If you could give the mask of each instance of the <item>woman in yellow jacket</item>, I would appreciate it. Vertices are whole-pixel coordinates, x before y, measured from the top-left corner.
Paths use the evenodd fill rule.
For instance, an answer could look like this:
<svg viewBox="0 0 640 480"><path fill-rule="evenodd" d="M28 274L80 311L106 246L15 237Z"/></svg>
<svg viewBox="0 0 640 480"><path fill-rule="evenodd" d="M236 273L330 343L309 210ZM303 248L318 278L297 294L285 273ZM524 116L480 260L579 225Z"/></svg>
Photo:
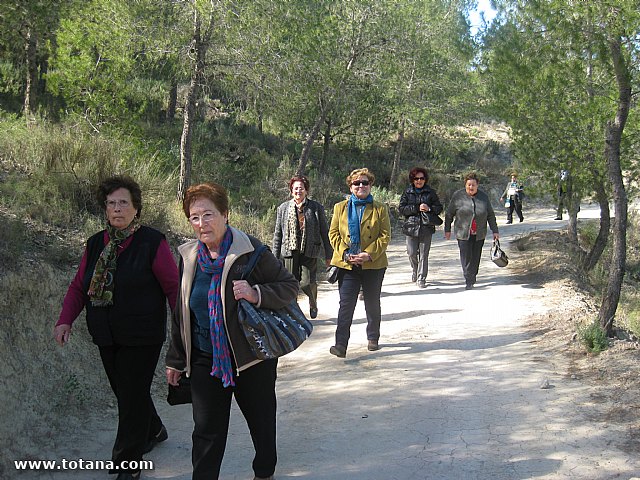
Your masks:
<svg viewBox="0 0 640 480"><path fill-rule="evenodd" d="M367 319L368 351L374 351L379 349L381 314L380 300L381 288L387 265L386 250L390 240L391 230L388 208L385 204L373 200L371 188L375 180L375 175L366 168L353 170L345 179L352 193L349 198L335 205L329 233L329 239L333 249L331 264L339 268L338 280L340 301L335 338L335 345L330 348L330 353L341 358L345 358L353 316L359 293L362 288Z"/></svg>

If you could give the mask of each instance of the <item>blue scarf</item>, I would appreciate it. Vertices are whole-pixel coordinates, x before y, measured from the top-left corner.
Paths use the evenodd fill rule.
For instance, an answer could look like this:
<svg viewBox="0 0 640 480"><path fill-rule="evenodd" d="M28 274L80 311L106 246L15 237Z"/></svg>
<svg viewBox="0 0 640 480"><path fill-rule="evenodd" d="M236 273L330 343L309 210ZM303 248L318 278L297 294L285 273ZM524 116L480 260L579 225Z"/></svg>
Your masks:
<svg viewBox="0 0 640 480"><path fill-rule="evenodd" d="M210 321L210 332L213 349L213 361L211 375L221 379L224 387L235 386L231 356L224 326L223 310L221 292L221 277L226 257L233 239L232 231L227 227L220 248L219 256L214 260L210 257L209 251L205 244L199 241L197 261L202 271L212 276L208 294L208 310Z"/></svg>
<svg viewBox="0 0 640 480"><path fill-rule="evenodd" d="M351 242L349 253L354 254L360 253L360 237L361 215L358 211L363 212L365 208L361 209L357 207L362 207L367 205L373 203L373 198L370 193L366 199L360 199L353 194L348 201L348 209L347 211L349 231Z"/></svg>

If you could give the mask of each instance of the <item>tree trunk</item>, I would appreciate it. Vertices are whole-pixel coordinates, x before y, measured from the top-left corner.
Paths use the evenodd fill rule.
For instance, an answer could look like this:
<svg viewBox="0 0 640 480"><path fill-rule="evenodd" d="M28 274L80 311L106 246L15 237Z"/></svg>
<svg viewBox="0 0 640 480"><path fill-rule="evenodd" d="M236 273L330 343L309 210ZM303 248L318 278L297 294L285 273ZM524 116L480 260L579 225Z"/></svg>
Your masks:
<svg viewBox="0 0 640 480"><path fill-rule="evenodd" d="M26 33L25 51L26 67L27 72L26 79L25 91L23 108L23 112L28 122L32 120L35 112L36 104L37 74L36 54L37 44L37 37L30 27Z"/></svg>
<svg viewBox="0 0 640 480"><path fill-rule="evenodd" d="M173 79L169 93L168 104L165 119L167 123L172 123L175 118L177 103L177 95L178 89L177 82Z"/></svg>
<svg viewBox="0 0 640 480"><path fill-rule="evenodd" d="M597 201L600 206L600 222L599 231L593 246L584 258L583 267L586 271L591 271L595 266L599 260L606 246L608 241L611 224L609 205L609 200L605 190L603 178L599 171L594 170L593 179L593 188L594 186Z"/></svg>
<svg viewBox="0 0 640 480"><path fill-rule="evenodd" d="M305 170L307 165L310 153L314 143L319 133L320 129L326 118L326 113L322 110L320 115L308 136L300 156L299 163L296 171L296 175L304 175Z"/></svg>
<svg viewBox="0 0 640 480"><path fill-rule="evenodd" d="M605 148L605 153L608 169L608 176L612 187L615 212L615 217L613 229L613 240L612 257L607 286L599 312L598 318L601 326L609 337L613 335L613 323L619 300L625 271L626 255L626 246L627 212L628 203L621 170L620 155L621 139L628 116L631 99L631 89L630 74L621 50L622 44L619 36L610 41L610 51L618 88L618 98L616 115L614 120L608 122L606 129Z"/></svg>
<svg viewBox="0 0 640 480"><path fill-rule="evenodd" d="M319 173L323 173L325 168L327 164L330 151L330 147L332 140L332 136L331 132L332 124L331 119L327 119L325 123L325 128L323 136L324 139L323 144L323 152L319 167L318 169Z"/></svg>
<svg viewBox="0 0 640 480"><path fill-rule="evenodd" d="M395 183L398 173L401 155L404 140L405 132L405 123L404 118L400 124L398 134L397 142L394 150L394 156L390 178L389 187L393 187Z"/></svg>
<svg viewBox="0 0 640 480"><path fill-rule="evenodd" d="M183 200L191 182L192 152L192 138L196 115L196 103L203 74L205 65L205 58L208 44L208 40L212 30L212 24L203 38L201 36L201 22L197 9L194 14L194 32L190 51L192 55L192 68L191 79L187 94L185 103L183 128L180 147L180 174L177 195L179 201ZM210 22L213 22L213 14Z"/></svg>

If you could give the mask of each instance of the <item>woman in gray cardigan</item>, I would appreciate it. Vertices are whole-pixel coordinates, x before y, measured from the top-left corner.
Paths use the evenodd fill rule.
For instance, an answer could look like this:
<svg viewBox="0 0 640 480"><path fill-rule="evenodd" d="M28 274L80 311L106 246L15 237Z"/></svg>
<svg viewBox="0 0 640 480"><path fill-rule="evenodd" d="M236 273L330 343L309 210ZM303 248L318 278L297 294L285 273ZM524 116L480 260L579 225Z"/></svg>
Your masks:
<svg viewBox="0 0 640 480"><path fill-rule="evenodd" d="M324 255L325 264L329 266L333 251L328 236L328 227L323 205L308 198L308 194L310 186L308 178L301 176L293 176L289 182L289 188L292 199L284 202L277 208L277 216L272 245L273 254L284 263L285 267L293 274L300 283L300 288L309 297L310 315L311 319L316 318L318 313L317 302L317 269L318 259Z"/></svg>
<svg viewBox="0 0 640 480"><path fill-rule="evenodd" d="M467 290L472 289L475 283L484 242L487 232L487 222L493 234L494 241L500 237L494 211L488 196L485 192L478 190L479 181L476 172L465 175L464 182L465 188L459 190L454 193L446 210L444 227L445 237L448 241L451 237L451 224L455 216L454 228L455 236L458 242L460 253L460 258Z"/></svg>

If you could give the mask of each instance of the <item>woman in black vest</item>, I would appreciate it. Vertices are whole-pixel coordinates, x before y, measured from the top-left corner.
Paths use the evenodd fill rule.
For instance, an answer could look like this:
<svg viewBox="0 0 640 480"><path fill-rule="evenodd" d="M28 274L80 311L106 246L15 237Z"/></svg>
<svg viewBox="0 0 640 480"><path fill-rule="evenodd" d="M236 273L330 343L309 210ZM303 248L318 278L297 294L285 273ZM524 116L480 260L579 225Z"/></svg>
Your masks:
<svg viewBox="0 0 640 480"><path fill-rule="evenodd" d="M106 179L98 186L97 201L105 210L107 224L105 229L89 238L81 263L64 299L62 311L54 330L55 340L62 346L69 340L72 324L85 307L88 329L94 343L98 346L103 365L118 404L118 428L112 454L114 466L109 473L118 473L117 480L129 480L140 478L140 468L135 464L158 443L167 439L168 434L157 413L150 394L151 383L166 334L166 302L174 309L178 287L178 273L176 264L164 235L154 229L141 225L139 221L142 204L140 186L132 179L125 176L117 176Z"/></svg>
<svg viewBox="0 0 640 480"><path fill-rule="evenodd" d="M409 173L410 184L401 197L399 205L399 212L406 218L405 223L411 229L404 229L406 237L407 252L412 269L412 282L417 284L418 288L426 288L426 280L428 273L428 259L433 233L435 233L435 226L443 223L439 216L442 211L443 207L435 191L428 185L429 177L425 168L415 167Z"/></svg>

